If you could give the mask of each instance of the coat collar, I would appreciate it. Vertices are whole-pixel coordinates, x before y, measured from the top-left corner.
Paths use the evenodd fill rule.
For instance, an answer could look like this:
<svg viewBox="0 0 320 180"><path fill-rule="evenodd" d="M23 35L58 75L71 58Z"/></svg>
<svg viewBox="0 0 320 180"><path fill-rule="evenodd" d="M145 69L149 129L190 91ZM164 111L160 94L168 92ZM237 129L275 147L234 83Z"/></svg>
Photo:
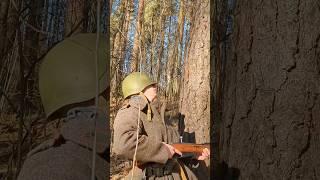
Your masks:
<svg viewBox="0 0 320 180"><path fill-rule="evenodd" d="M96 122L96 131L97 143L96 141L97 152L100 153L104 152L109 146L109 132L105 129L108 125L107 124L106 114L103 112L98 110L97 114L95 108L96 107L77 107L68 111L68 115L66 121L66 123L62 126L61 130L61 134L65 139L73 142L83 146L87 148L93 149L93 139L94 137L92 133L94 132L94 119Z"/></svg>
<svg viewBox="0 0 320 180"><path fill-rule="evenodd" d="M144 109L147 106L148 102L145 98L140 95L136 95L132 96L129 100L130 107L131 106L132 106L136 108L139 108L140 105L140 109Z"/></svg>

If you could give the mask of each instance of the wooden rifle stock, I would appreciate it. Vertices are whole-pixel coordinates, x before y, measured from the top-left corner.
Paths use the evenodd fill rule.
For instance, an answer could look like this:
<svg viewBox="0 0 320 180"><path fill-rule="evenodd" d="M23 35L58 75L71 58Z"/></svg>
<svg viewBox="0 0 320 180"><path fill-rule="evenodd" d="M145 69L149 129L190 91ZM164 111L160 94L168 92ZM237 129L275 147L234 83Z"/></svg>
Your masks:
<svg viewBox="0 0 320 180"><path fill-rule="evenodd" d="M207 148L210 152L210 145L209 143L203 144L184 143L174 143L176 144L171 144L172 146L178 150L183 153L190 153L199 154L201 155L203 151L203 149Z"/></svg>

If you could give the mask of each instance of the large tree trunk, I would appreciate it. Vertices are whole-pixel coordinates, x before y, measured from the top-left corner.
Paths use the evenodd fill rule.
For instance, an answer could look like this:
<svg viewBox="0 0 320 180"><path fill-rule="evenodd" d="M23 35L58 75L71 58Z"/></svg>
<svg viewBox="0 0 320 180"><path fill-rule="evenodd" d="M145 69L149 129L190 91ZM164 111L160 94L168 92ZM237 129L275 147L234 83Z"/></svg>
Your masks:
<svg viewBox="0 0 320 180"><path fill-rule="evenodd" d="M191 42L189 51L185 65L183 85L181 91L180 112L184 118L185 132L183 136L185 142L206 143L210 142L210 79L210 34L209 7L210 9L209 1L200 1L195 2L195 11L194 15L195 19L193 26L192 25L193 31L191 38L190 36ZM208 161L199 163L201 164L199 175L199 179L207 179L209 176Z"/></svg>
<svg viewBox="0 0 320 180"><path fill-rule="evenodd" d="M234 17L234 32L232 36L232 48L227 52L228 56L226 69L225 94L223 100L223 106L221 147L220 151L222 155L221 159L230 167L236 168L240 173L240 179L320 179L320 173L320 96L320 48L319 44L320 36L320 12L318 0L302 1L298 0L286 1L272 0L274 1L238 1L235 12L239 12ZM232 176L232 171L228 171L228 176Z"/></svg>
<svg viewBox="0 0 320 180"><path fill-rule="evenodd" d="M200 143L208 143L210 140L209 134L210 130L209 128L210 116L210 104L209 99L210 87L209 83L210 59L209 53L210 49L210 44L209 39L210 35L209 28L209 2L205 2L199 1L197 4L195 17L196 17L193 27L194 32L191 38L190 52L185 63L184 79L182 92L180 105L182 114L185 115L185 125L187 129L188 127L190 133L195 133L195 142Z"/></svg>

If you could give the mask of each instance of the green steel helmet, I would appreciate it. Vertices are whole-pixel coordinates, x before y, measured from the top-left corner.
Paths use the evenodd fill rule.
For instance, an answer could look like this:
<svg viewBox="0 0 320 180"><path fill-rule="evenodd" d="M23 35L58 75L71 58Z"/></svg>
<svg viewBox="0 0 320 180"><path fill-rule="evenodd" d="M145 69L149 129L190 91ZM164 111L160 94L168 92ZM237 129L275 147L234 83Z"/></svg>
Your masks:
<svg viewBox="0 0 320 180"><path fill-rule="evenodd" d="M55 112L64 107L75 103L79 103L93 99L96 94L96 65L95 61L96 45L96 34L88 33L83 34L78 34L66 39L59 43L51 50L48 53L43 60L39 72L39 89L41 98L46 115L49 117ZM102 93L107 87L107 51L106 42L107 38L101 34L98 46L98 59L99 89L99 93Z"/></svg>
<svg viewBox="0 0 320 180"><path fill-rule="evenodd" d="M134 72L130 74L123 80L122 85L122 90L124 98L126 98L130 96L130 95L137 94L143 91L146 87L157 83L153 81L152 81L150 77L146 74L141 72Z"/></svg>

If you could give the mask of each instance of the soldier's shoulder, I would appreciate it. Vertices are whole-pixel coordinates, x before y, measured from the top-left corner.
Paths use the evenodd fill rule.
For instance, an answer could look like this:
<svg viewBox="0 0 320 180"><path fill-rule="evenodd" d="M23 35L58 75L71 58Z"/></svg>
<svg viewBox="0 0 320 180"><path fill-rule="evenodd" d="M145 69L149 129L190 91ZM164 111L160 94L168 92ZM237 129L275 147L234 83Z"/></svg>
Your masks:
<svg viewBox="0 0 320 180"><path fill-rule="evenodd" d="M126 103L122 105L119 111L127 109L132 106L128 103Z"/></svg>
<svg viewBox="0 0 320 180"><path fill-rule="evenodd" d="M134 110L139 108L139 104L138 103L134 101L134 98L132 98L133 100L131 100L123 104L119 110L120 111L130 110ZM145 107L145 105L140 105L140 109L141 108Z"/></svg>
<svg viewBox="0 0 320 180"><path fill-rule="evenodd" d="M118 111L117 115L121 115L125 114L126 115L131 114L136 111L135 110L135 109L132 105L131 107L129 103L128 105L122 106Z"/></svg>

